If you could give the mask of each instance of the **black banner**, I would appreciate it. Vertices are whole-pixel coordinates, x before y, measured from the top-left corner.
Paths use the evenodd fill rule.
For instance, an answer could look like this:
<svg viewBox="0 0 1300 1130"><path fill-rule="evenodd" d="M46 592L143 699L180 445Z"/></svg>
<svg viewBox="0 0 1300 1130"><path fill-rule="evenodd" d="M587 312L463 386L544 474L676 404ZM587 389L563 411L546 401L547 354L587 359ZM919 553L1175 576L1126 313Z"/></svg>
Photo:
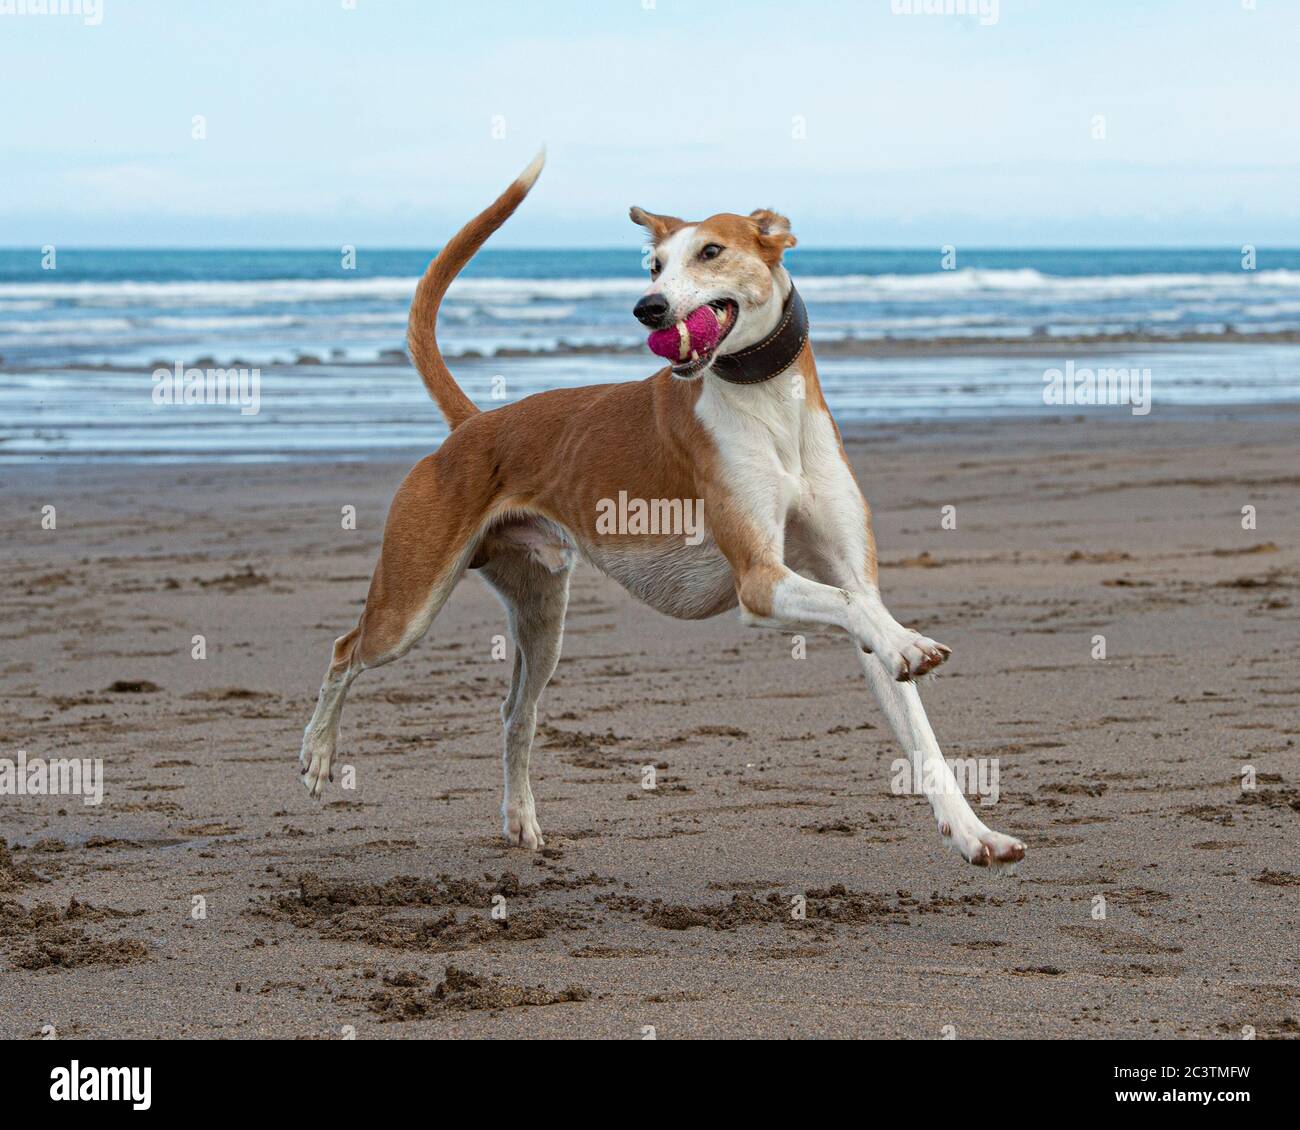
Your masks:
<svg viewBox="0 0 1300 1130"><path fill-rule="evenodd" d="M272 1048L253 1042L9 1042L5 1047L5 1114L55 1114L59 1108L93 1117L110 1107L127 1116L286 1110L302 1111L304 1103L325 1103L332 1118L354 1112L373 1115L378 1079L386 1101L425 1100L442 1085L436 1059L452 1049L423 1047L419 1041L340 1041L283 1042ZM862 1057L851 1076L858 1097L876 1092L885 1103L932 1101L937 1088L959 1102L971 1097L988 1116L993 1102L999 1119L1063 1109L1075 1116L1121 1108L1208 1109L1212 1116L1229 1116L1233 1107L1257 1115L1279 1107L1295 1078L1297 1045L1289 1041L1238 1041L1216 1042L1009 1042L939 1041L925 1049L913 1043L877 1042L859 1050ZM685 1064L638 1041L639 1049L601 1061L606 1070L593 1074L589 1061L576 1071L571 1054L549 1066L544 1049L527 1050L528 1072L555 1071L572 1080L575 1104L588 1107L606 1093L613 1101L646 1081L640 1071L670 1069L672 1076L655 1075L656 1085L685 1083L733 1094L739 1080L733 1071L719 1072L716 1060L694 1056ZM775 1058L767 1076L791 1085L792 1116L800 1112L799 1083L809 1069L795 1048L769 1049L759 1044L745 1049L745 1077L770 1054ZM495 1043L482 1048L484 1073L501 1071L501 1048ZM476 1056L479 1050L461 1045L455 1057Z"/></svg>

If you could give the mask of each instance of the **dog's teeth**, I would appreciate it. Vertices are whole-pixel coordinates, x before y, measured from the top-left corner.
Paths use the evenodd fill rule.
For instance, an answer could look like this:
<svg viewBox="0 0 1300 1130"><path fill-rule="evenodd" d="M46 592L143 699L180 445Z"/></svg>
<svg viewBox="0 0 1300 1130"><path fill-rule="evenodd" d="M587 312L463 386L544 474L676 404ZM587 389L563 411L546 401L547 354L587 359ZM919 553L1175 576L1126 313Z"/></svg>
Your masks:
<svg viewBox="0 0 1300 1130"><path fill-rule="evenodd" d="M684 320L678 322L675 327L679 336L679 361L685 361L691 349L691 345L690 332Z"/></svg>
<svg viewBox="0 0 1300 1130"><path fill-rule="evenodd" d="M718 314L717 319L720 325L725 325L728 315L727 309L724 307Z"/></svg>
<svg viewBox="0 0 1300 1130"><path fill-rule="evenodd" d="M699 356L698 351L692 350L691 352L690 359L694 362L699 360Z"/></svg>

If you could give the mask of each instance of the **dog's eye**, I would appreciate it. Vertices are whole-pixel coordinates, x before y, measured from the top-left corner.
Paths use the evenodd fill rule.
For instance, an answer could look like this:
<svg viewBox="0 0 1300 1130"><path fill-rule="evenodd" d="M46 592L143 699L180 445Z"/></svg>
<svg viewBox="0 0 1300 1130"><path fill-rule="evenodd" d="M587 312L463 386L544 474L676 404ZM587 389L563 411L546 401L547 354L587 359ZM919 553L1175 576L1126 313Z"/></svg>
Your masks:
<svg viewBox="0 0 1300 1130"><path fill-rule="evenodd" d="M724 248L716 244L707 244L699 253L700 260L710 260L715 258L721 254Z"/></svg>
<svg viewBox="0 0 1300 1130"><path fill-rule="evenodd" d="M662 271L662 266L661 262L656 258L652 263L650 269L650 274L653 279L655 277Z"/></svg>

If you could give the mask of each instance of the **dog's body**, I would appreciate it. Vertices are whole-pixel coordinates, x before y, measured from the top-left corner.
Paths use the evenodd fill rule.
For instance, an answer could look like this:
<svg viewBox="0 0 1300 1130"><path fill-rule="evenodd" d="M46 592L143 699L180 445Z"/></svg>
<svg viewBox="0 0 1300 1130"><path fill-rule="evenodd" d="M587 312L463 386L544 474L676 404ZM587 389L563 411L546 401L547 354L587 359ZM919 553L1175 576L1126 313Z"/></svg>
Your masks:
<svg viewBox="0 0 1300 1130"><path fill-rule="evenodd" d="M437 349L435 327L438 304L459 270L523 200L541 170L540 156L498 200L447 243L421 281L412 305L409 342L416 365L453 431L439 449L414 467L394 497L364 612L356 628L338 640L299 756L305 785L316 796L330 775L343 699L357 673L400 657L422 636L466 570L476 568L505 604L516 651L512 686L502 711L505 728L505 834L511 842L535 849L543 843L527 772L539 698L558 661L570 574L580 554L642 601L675 618L702 619L738 606L746 623L791 629L834 627L847 632L894 732L924 781L943 838L975 865L1011 866L1024 855L1023 845L982 825L961 794L932 734L913 680L945 660L948 649L898 624L880 602L870 516L819 388L811 347L804 341L793 363L759 383L734 385L714 374L713 361L759 350L780 324L793 290L780 256L794 241L783 218L769 212L716 216L695 225L633 209L632 218L647 229L655 249L654 282L635 312L648 325L681 329L684 354L691 340L682 320L708 303L725 329L707 357L691 356L641 382L548 391L482 414L456 384ZM702 500L707 532L702 539L683 538L680 531L609 533L597 518L620 492L644 500Z"/></svg>

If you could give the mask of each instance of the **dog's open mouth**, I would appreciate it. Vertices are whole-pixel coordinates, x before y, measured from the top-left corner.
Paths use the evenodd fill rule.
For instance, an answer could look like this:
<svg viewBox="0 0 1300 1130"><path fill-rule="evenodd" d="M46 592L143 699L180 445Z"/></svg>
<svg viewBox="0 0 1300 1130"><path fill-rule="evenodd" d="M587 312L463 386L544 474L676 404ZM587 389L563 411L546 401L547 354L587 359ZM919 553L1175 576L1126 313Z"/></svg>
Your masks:
<svg viewBox="0 0 1300 1130"><path fill-rule="evenodd" d="M737 319L738 304L731 299L719 299L696 308L686 318L667 328L655 331L648 336L647 343L651 351L671 361L673 374L680 377L693 375L709 364L721 343L731 331Z"/></svg>

